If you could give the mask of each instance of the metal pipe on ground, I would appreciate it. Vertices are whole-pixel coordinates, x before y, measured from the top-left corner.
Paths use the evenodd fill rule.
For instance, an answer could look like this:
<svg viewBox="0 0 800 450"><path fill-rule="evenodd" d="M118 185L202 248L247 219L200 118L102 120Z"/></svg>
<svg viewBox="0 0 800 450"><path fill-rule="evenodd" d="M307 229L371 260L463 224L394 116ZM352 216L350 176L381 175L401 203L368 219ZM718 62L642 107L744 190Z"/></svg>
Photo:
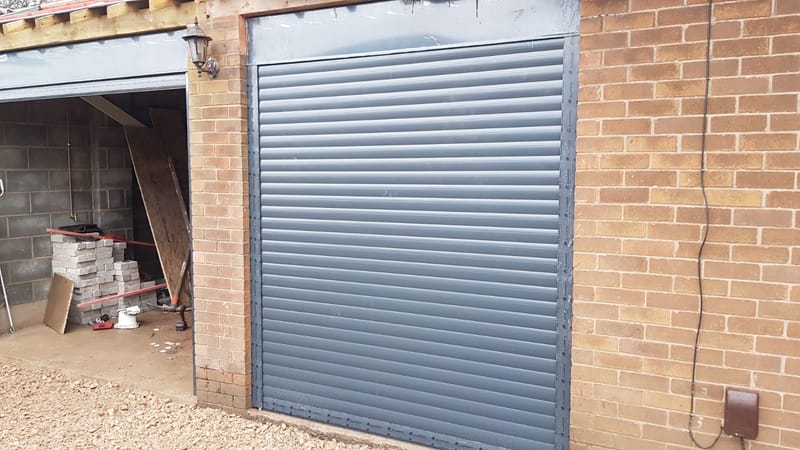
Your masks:
<svg viewBox="0 0 800 450"><path fill-rule="evenodd" d="M7 312L10 326L9 331L12 335L15 331L15 329L10 309L10 304L6 289L2 272L2 270L0 267L0 285L4 299L5 305ZM5 194L5 189L4 184L2 179L0 179L0 198Z"/></svg>
<svg viewBox="0 0 800 450"><path fill-rule="evenodd" d="M45 231L51 234L59 234L76 237L85 238L89 238L98 240L105 239L110 239L116 242L124 242L128 244L142 246L155 247L154 243L132 240L116 235L96 235L70 231L48 228Z"/></svg>
<svg viewBox="0 0 800 450"><path fill-rule="evenodd" d="M1 268L0 269L0 287L2 287L2 292L4 299L10 326L9 331L11 334L15 333L15 328L10 308L10 304Z"/></svg>
<svg viewBox="0 0 800 450"><path fill-rule="evenodd" d="M95 304L102 303L108 301L132 296L146 293L166 288L168 284L165 283L157 285L136 290L124 293L117 294L88 301L75 305L79 308L83 308Z"/></svg>

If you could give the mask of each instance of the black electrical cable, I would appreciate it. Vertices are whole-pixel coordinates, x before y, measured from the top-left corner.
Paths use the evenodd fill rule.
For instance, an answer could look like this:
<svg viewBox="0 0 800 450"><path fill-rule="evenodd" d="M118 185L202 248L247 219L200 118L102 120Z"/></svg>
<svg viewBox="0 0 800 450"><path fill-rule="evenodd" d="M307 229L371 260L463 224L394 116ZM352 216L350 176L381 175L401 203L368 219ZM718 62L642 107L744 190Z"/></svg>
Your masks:
<svg viewBox="0 0 800 450"><path fill-rule="evenodd" d="M707 189L705 181L706 163L706 142L708 127L709 94L710 88L711 42L713 0L709 0L708 5L705 68L705 91L703 105L700 164L700 184L703 200L705 219L703 234L697 257L697 270L699 301L699 311L693 349L691 382L690 387L690 408L687 430L694 445L702 449L707 450L715 446L721 437L723 432L722 426L712 443L707 446L703 446L696 440L692 426L695 413L696 379L697 358L699 346L699 340L702 324L704 305L703 272L702 267L704 250L708 239L710 224L710 208L707 195Z"/></svg>

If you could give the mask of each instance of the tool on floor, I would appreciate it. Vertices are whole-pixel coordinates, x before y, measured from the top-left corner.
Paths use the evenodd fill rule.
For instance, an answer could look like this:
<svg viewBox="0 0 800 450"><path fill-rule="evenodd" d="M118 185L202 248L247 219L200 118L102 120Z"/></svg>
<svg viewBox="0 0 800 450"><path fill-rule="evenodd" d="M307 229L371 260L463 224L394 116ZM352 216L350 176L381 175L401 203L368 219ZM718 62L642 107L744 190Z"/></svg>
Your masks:
<svg viewBox="0 0 800 450"><path fill-rule="evenodd" d="M182 305L178 308L178 310L180 317L180 322L176 323L176 331L185 331L188 329L188 325L186 321L185 316L186 307Z"/></svg>
<svg viewBox="0 0 800 450"><path fill-rule="evenodd" d="M0 270L0 287L2 287L2 293L4 298L5 304L5 308L6 308L9 321L9 333L13 334L16 330L15 329L11 312L9 298L7 293L1 267Z"/></svg>
<svg viewBox="0 0 800 450"><path fill-rule="evenodd" d="M94 331L111 329L114 328L114 323L110 321L103 321L101 322L96 322L92 324L92 328Z"/></svg>
<svg viewBox="0 0 800 450"><path fill-rule="evenodd" d="M95 320L96 321L92 324L92 328L94 331L111 329L114 327L114 323L110 319L109 314L104 314Z"/></svg>

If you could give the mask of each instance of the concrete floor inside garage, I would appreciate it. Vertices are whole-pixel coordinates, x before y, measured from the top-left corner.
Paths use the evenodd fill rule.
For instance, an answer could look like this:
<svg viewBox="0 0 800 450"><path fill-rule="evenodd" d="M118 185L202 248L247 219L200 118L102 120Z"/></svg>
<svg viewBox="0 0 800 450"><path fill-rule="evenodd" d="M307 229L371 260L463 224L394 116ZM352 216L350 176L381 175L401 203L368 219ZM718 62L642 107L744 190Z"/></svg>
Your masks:
<svg viewBox="0 0 800 450"><path fill-rule="evenodd" d="M89 326L71 326L64 335L59 335L47 326L40 324L20 329L14 334L0 334L0 361L11 361L34 367L42 367L61 370L75 376L97 379L140 390L154 392L179 401L191 401L193 397L192 331L175 331L176 314L162 311L149 311L139 315L140 328L130 330L117 329L94 331Z"/></svg>
<svg viewBox="0 0 800 450"><path fill-rule="evenodd" d="M193 336L191 308L185 314L190 329L176 332L179 314L155 308L155 300L136 318L142 324L138 329L93 331L73 307L65 334L61 334L42 324L53 271L53 244L45 229L77 224L96 224L103 232L141 241L153 242L146 210L140 193L122 126L81 98L74 97L0 104L0 179L4 181L5 194L0 199L0 268L3 272L16 332L11 335L1 292L0 302L0 362L9 361L29 366L62 370L72 375L103 380L139 390L154 392L177 400L192 401L194 393ZM183 90L108 95L103 98L144 124L149 124L149 108L177 110L185 114L186 98ZM136 260L141 281L164 282L156 249L128 245L123 260ZM185 204L189 206L188 185L188 149L175 149L172 159ZM103 303L109 311L117 311L118 300ZM164 185L174 190L175 181L167 179ZM158 295L168 303L169 296Z"/></svg>

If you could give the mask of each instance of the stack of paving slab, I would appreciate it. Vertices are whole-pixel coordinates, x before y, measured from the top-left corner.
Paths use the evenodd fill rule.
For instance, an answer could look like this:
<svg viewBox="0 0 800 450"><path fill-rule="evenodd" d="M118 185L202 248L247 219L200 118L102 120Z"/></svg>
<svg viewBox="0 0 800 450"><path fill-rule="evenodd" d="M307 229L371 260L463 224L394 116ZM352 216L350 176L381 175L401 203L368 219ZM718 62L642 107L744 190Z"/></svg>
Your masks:
<svg viewBox="0 0 800 450"><path fill-rule="evenodd" d="M139 275L138 264L136 261L115 261L113 267L113 275L116 286L117 293L131 292L145 288L155 286L155 281L142 282ZM157 296L155 290L147 293L123 298L118 304L118 308L138 305L144 310L152 309L156 307Z"/></svg>
<svg viewBox="0 0 800 450"><path fill-rule="evenodd" d="M137 305L144 310L156 308L156 296L155 292L92 305L84 308L77 308L77 304L98 298L136 290L148 285L153 286L154 282L142 283L139 278L138 263L134 261L124 261L125 243L116 243L110 239L94 240L80 240L70 236L54 234L50 238L53 245L52 272L65 276L74 282L73 296L68 318L71 323L90 324L104 314L115 317L119 308Z"/></svg>

